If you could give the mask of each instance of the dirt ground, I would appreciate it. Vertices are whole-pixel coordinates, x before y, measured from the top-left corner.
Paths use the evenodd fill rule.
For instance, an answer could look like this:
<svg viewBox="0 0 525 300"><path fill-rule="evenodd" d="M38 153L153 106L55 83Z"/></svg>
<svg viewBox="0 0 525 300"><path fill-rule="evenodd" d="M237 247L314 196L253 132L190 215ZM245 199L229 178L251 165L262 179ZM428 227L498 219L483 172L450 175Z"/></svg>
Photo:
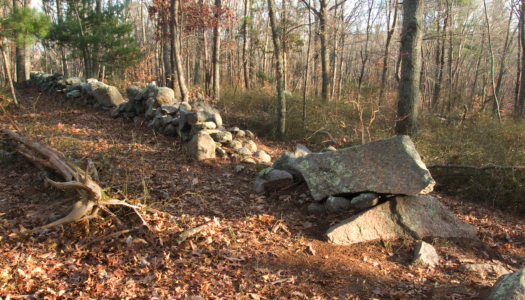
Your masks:
<svg viewBox="0 0 525 300"><path fill-rule="evenodd" d="M31 136L58 149L78 165L86 166L88 158L95 162L100 178L99 184L113 197L147 205L142 211L150 229L109 237L113 233L131 228L140 222L131 210L119 208L103 214L101 218L66 225L28 234L23 233L63 216L77 197L74 193L44 186L43 179L46 173L19 155L0 156L0 294L3 299L41 298L46 299L346 299L483 299L497 278L488 274L472 274L459 271L458 267L467 263L500 264L513 271L524 265L525 222L514 214L494 211L489 207L465 202L434 193L457 217L479 228L478 240L444 239L432 238L424 240L436 248L442 260L436 269L421 269L410 266L413 255L414 240L377 241L350 246L337 246L326 243L323 235L329 227L351 216L356 212L315 216L305 215L304 206L309 202L307 186L303 184L269 195L255 195L251 190L257 174L254 165L245 164L243 172L235 173L229 159L201 162L191 161L179 140L158 135L144 125L139 127L123 119L111 119L107 112L62 99L61 95L39 94L35 89L20 90L22 109L9 109L12 118ZM258 139L256 144L275 158L301 141L278 142ZM208 229L179 244L177 240L181 232L208 223ZM7 142L2 136L2 151L10 152ZM11 126L3 115L0 119L4 128Z"/></svg>

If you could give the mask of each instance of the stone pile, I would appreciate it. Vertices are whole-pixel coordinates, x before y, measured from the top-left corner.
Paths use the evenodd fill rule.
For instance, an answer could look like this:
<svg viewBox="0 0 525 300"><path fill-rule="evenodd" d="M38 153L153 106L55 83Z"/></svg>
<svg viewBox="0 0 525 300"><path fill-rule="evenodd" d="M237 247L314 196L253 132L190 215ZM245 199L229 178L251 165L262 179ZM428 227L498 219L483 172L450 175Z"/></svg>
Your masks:
<svg viewBox="0 0 525 300"><path fill-rule="evenodd" d="M91 78L87 80L79 77L65 78L60 74L46 74L42 72L32 72L29 84L35 85L42 91L63 93L70 99L83 99L86 103L104 110L111 110L111 116L115 118L122 117L131 120L138 126L145 124L161 134L172 137L178 136L184 141L190 141L186 146L191 157L198 160L229 156L233 162L257 163L267 163L271 162L271 157L263 151L258 149L254 141L255 136L252 132L233 127L228 130L225 129L219 111L202 101L186 102L181 102L176 99L172 89L151 84L142 89L135 85L129 86L126 90L127 101L126 102L116 87L108 85Z"/></svg>
<svg viewBox="0 0 525 300"><path fill-rule="evenodd" d="M432 191L435 183L408 136L397 136L392 138L374 141L363 145L338 150L332 149L324 149L319 153L312 153L302 145L298 145L294 153L288 152L276 159L272 167L260 172L254 186L254 190L259 193L268 193L301 181L306 182L314 201L307 206L307 213L335 213L353 209L361 212L346 220L329 228L325 236L331 243L347 245L379 239L413 238L422 239L429 236L448 238L452 237L475 238L478 229L458 219L442 204L432 196L425 195Z"/></svg>
<svg viewBox="0 0 525 300"><path fill-rule="evenodd" d="M31 72L30 77L29 84L36 85L40 91L64 93L69 98L74 99L84 97L86 100L86 104L91 104L104 110L108 110L121 104L124 100L117 88L98 81L95 79L87 79L80 77L65 78L62 74L58 73L52 74L46 74L42 72Z"/></svg>

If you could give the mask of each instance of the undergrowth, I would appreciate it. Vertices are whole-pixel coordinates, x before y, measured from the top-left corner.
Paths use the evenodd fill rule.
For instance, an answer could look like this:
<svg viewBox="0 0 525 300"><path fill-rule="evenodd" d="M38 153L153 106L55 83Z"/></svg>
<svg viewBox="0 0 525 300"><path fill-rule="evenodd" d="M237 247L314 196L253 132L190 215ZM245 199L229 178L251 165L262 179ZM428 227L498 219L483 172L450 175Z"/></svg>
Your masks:
<svg viewBox="0 0 525 300"><path fill-rule="evenodd" d="M467 120L460 124L446 122L422 107L419 120L419 134L413 140L426 165L448 164L468 165L478 167L490 165L521 166L525 164L525 124L507 117L501 125L489 114L469 114ZM525 191L525 170L506 170L492 169L484 171L478 171L470 169L434 168L430 171L437 182L436 190L443 193L457 195L471 201L484 203L496 208L520 212L525 211L525 201L521 196ZM240 91L226 86L222 91L219 105L227 124L236 125L250 130L263 137L275 138L277 126L277 98L273 89L258 87L249 91ZM340 141L338 148L353 146L361 143L361 126L358 109L353 94L349 93L347 97L329 102L311 98L306 101L306 126L311 129L327 131ZM376 99L369 95L363 95L361 103L366 141L375 140L394 136L395 115L395 98L386 99L383 107L377 107ZM303 101L302 94L294 94L287 97L286 139L301 141L308 140L313 150L319 150L327 144L328 140L325 135L303 130ZM372 107L376 114L371 115Z"/></svg>

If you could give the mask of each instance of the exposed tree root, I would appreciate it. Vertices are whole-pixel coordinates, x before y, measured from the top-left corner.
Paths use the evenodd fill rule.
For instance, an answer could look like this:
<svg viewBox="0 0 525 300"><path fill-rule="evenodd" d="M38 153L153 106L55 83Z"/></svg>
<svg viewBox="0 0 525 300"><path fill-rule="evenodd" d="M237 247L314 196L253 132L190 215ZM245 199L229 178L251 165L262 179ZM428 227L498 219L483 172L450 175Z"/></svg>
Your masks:
<svg viewBox="0 0 525 300"><path fill-rule="evenodd" d="M28 233L53 227L59 225L65 224L77 221L86 220L98 217L98 213L101 209L107 212L106 205L119 205L129 207L135 211L142 221L141 226L149 227L142 216L138 211L139 207L130 204L125 201L116 199L112 199L106 195L101 187L89 175L93 175L95 179L99 178L93 162L89 161L85 172L66 158L63 153L43 143L36 142L29 137L24 135L12 120L8 117L13 126L17 129L18 134L6 128L0 129L8 138L14 142L15 151L21 154L34 164L38 166L43 166L54 170L64 178L66 182L56 182L46 177L45 180L54 187L61 189L74 189L80 194L80 200L74 204L70 213L66 216L49 224L34 229L28 232Z"/></svg>

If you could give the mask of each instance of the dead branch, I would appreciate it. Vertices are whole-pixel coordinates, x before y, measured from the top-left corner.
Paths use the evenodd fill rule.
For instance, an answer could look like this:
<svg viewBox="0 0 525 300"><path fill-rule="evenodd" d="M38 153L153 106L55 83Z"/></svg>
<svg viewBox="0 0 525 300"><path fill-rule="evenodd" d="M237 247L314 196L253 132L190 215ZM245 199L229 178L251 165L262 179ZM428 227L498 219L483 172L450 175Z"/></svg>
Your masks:
<svg viewBox="0 0 525 300"><path fill-rule="evenodd" d="M525 166L506 166L490 165L482 167L478 167L469 165L465 165L445 164L435 164L437 165L433 165L427 166L427 169L440 168L453 168L468 169L472 169L480 171L482 171L490 169L525 169Z"/></svg>
<svg viewBox="0 0 525 300"><path fill-rule="evenodd" d="M319 133L324 134L329 138L332 143L337 144L338 144L338 141L332 137L332 136L329 132L320 130L309 129L308 127L305 127L305 130L310 132Z"/></svg>

